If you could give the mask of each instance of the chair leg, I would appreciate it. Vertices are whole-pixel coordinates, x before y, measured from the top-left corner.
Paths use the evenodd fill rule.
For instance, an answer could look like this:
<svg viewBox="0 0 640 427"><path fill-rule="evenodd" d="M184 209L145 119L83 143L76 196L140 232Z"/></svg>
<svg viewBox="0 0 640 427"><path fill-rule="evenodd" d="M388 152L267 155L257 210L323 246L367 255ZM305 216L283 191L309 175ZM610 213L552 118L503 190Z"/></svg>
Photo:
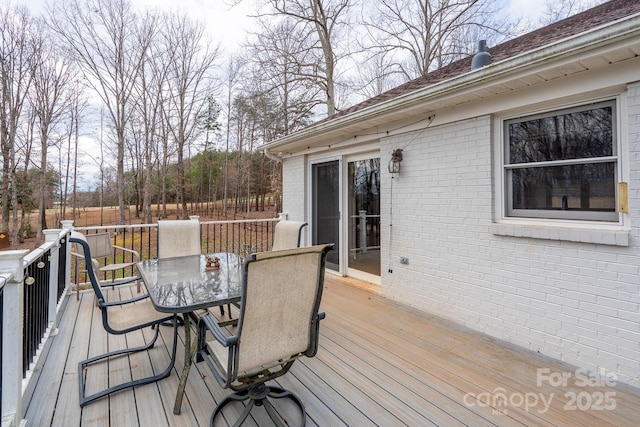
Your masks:
<svg viewBox="0 0 640 427"><path fill-rule="evenodd" d="M243 392L239 392L229 395L218 404L212 413L210 420L210 427L214 427L214 421L216 417L222 410L226 405L232 402L237 401L243 401L249 399L249 401L245 407L239 418L234 422L233 426L237 426L241 425L248 416L252 409L255 405L255 400L251 399L247 391Z"/></svg>
<svg viewBox="0 0 640 427"><path fill-rule="evenodd" d="M114 351L90 358L78 363L79 395L80 406L82 407L96 400L111 394L125 389L158 381L170 375L175 364L176 356L178 332L178 325L174 318L174 324L173 343L170 363L162 372L156 375L123 383L106 389L85 397L85 377L84 372L88 365L101 360L116 356L120 356L147 350L153 347L159 335L159 328L155 327L155 334L150 343L143 346L127 349L123 349Z"/></svg>
<svg viewBox="0 0 640 427"><path fill-rule="evenodd" d="M232 317L231 304L227 304L227 309L226 313L228 313L229 321L233 320ZM219 309L220 309L221 316L225 316L225 312L224 305L220 305Z"/></svg>
<svg viewBox="0 0 640 427"><path fill-rule="evenodd" d="M306 425L306 414L303 403L296 395L291 392L275 386L268 386L265 384L258 384L252 388L234 393L228 396L217 405L212 414L210 420L210 426L214 427L214 420L226 405L232 402L249 400L240 416L233 424L234 427L240 426L247 418L254 406L264 406L267 413L276 426L281 427L289 426L282 419L268 399L271 398L275 399L290 398L299 407L302 417L301 427Z"/></svg>
<svg viewBox="0 0 640 427"><path fill-rule="evenodd" d="M285 426L280 416L276 412L272 405L267 398L279 399L286 398L290 398L298 407L302 415L302 421L301 426L306 426L306 412L303 403L296 395L289 391L275 386L270 386L268 396L262 402L270 417L277 426Z"/></svg>

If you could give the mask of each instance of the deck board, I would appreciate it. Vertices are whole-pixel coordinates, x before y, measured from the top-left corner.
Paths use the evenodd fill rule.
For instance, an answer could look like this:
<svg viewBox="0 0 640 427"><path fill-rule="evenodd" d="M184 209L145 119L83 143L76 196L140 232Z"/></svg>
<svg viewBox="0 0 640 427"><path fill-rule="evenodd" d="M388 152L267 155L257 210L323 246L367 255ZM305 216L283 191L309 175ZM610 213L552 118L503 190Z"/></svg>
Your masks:
<svg viewBox="0 0 640 427"><path fill-rule="evenodd" d="M640 424L640 390L623 385L614 387L580 387L572 380L564 387L552 387L549 383L536 384L536 369L547 368L552 372L575 372L574 367L506 343L439 318L416 311L327 275L321 309L328 314L322 324L318 356L297 361L288 374L276 380L278 384L296 393L305 402L308 426L429 426L635 426ZM229 391L221 389L205 364L193 364L180 415L173 415L173 407L179 374L184 362L184 330L180 329L176 365L170 377L156 383L121 392L81 408L78 404L78 360L122 346L137 346L151 339L153 331L147 330L118 337L106 337L92 292L82 292L78 302L74 294L68 298L58 324L59 332L47 346L45 363L34 375L32 397L24 403L27 426L103 426L124 427L207 426L215 404L227 395ZM90 392L112 383L140 377L162 370L169 360L173 329L164 326L153 350L91 366L87 371L87 386ZM509 395L535 394L545 396L552 403L547 411L540 406L528 410L513 404L501 407L500 400L489 406L475 398L483 393L490 397L502 389ZM567 393L595 393L614 392L615 410L567 410ZM109 298L126 298L135 295L135 287L106 290ZM243 425L252 426L267 425L265 413L257 412ZM223 414L229 419L236 417L241 409L233 407ZM287 411L287 404L279 404L277 409Z"/></svg>
<svg viewBox="0 0 640 427"><path fill-rule="evenodd" d="M46 357L47 363L47 369L42 369L37 379L37 395L31 394L31 398L37 400L32 404L25 402L29 410L26 415L30 418L41 419L47 425L51 424L58 396L65 391L73 380L66 374L68 362L67 352L59 351L51 351L51 345L48 345L46 350L41 357ZM80 334L74 334L74 325L77 319L74 312L61 318L61 322L57 325L58 331L55 337L57 346L64 349L78 344L76 343L83 338ZM68 412L75 412L78 416L77 401L74 402L70 399L61 403L58 408L61 413ZM75 381L73 391L77 394L77 381ZM89 310L80 310L84 313L91 314Z"/></svg>

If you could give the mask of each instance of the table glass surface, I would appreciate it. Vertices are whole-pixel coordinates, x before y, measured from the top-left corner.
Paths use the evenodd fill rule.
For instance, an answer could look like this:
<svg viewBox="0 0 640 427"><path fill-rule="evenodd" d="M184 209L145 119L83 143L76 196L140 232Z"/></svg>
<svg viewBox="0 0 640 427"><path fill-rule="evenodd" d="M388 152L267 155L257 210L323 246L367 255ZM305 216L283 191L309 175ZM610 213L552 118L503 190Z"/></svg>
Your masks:
<svg viewBox="0 0 640 427"><path fill-rule="evenodd" d="M144 282L153 304L158 311L182 313L223 304L239 301L241 296L243 266L244 258L232 253L213 253L213 254L146 260L139 262L137 266L138 271ZM219 270L209 271L205 270L206 256L218 257L220 266Z"/></svg>

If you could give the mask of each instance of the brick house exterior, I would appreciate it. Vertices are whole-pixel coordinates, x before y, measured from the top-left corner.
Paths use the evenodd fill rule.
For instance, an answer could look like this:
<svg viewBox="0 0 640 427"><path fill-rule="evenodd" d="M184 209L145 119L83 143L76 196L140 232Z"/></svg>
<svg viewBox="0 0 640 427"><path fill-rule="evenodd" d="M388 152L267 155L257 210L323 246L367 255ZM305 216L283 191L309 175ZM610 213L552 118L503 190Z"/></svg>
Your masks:
<svg viewBox="0 0 640 427"><path fill-rule="evenodd" d="M375 284L386 297L593 372L608 373L618 381L639 388L640 384L640 4L634 0L615 0L490 49L492 64L472 71L470 57L391 90L265 146L267 154L281 158L283 165L283 210L292 219L309 221L305 244L317 243L314 227L317 198L313 182L317 165L335 161L340 175L337 274L364 278ZM505 151L516 152L512 126L529 125L540 118L556 121L591 109L611 112L612 146L610 154L593 156L592 163L609 162L612 178L599 181L583 175L574 210L571 197L557 193L571 189L558 190L550 183L545 201L518 203L519 170L529 171L525 162L514 166ZM349 241L358 230L347 214L350 161L379 158L379 274L362 274L351 268ZM587 170L571 163L575 158L564 158L537 169ZM392 174L386 166L395 149L402 149L401 172ZM526 203L548 203L539 209L527 208ZM545 198L535 191L527 189L529 198Z"/></svg>

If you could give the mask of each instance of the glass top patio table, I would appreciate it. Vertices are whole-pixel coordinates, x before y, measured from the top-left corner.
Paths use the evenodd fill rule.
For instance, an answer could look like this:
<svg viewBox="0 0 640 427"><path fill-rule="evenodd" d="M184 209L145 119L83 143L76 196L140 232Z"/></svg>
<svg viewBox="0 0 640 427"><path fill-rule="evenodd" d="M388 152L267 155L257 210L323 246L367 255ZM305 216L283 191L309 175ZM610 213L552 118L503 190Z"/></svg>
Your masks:
<svg viewBox="0 0 640 427"><path fill-rule="evenodd" d="M180 379L173 410L174 414L180 414L186 383L196 350L197 339L191 340L190 312L240 301L241 295L244 259L238 255L231 253L213 253L207 254L170 258L153 259L141 261L137 265L138 272L143 280L155 309L161 312L178 313L183 313L184 329L185 362ZM219 257L219 269L210 271L206 267L207 257Z"/></svg>
<svg viewBox="0 0 640 427"><path fill-rule="evenodd" d="M212 254L145 260L138 263L137 267L149 294L154 307L160 312L179 313L185 313L239 301L241 297L242 279L244 259L238 255L231 253L212 253ZM209 271L205 268L207 256L219 258L219 270Z"/></svg>

